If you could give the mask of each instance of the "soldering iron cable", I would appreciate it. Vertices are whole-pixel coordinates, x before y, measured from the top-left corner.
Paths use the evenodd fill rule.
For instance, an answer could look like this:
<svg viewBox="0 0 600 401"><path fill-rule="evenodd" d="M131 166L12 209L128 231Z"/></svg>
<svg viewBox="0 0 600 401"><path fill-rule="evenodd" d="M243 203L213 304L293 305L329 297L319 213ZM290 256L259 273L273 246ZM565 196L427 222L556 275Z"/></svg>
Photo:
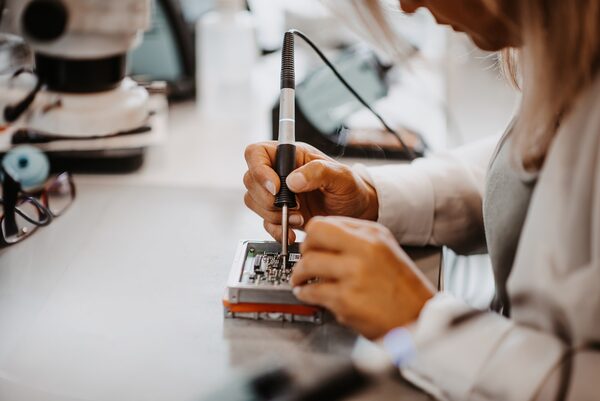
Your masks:
<svg viewBox="0 0 600 401"><path fill-rule="evenodd" d="M413 150L409 147L406 144L399 133L392 128L384 119L348 82L339 72L333 64L323 53L305 34L300 31L295 29L291 29L285 34L290 33L299 37L308 44L324 63L351 94L368 110L377 118L386 130L397 138L408 160L413 160L417 157Z"/></svg>

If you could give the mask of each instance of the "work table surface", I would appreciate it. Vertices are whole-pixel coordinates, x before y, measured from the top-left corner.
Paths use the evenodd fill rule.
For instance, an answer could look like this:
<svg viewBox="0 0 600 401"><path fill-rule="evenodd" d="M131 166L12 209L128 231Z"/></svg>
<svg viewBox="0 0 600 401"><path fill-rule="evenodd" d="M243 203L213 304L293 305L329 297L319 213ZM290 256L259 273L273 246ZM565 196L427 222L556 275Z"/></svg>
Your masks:
<svg viewBox="0 0 600 401"><path fill-rule="evenodd" d="M349 357L355 341L355 334L333 323L321 325L272 323L224 319L221 301L227 277L239 239L267 239L259 219L243 206L241 190L79 183L77 201L66 214L22 243L0 252L0 400L22 400L198 400L210 390L232 378L236 371L257 371L275 361L317 366ZM410 394L418 400L422 397L403 385L380 390L389 395ZM354 399L382 399L383 394L366 393Z"/></svg>
<svg viewBox="0 0 600 401"><path fill-rule="evenodd" d="M224 117L205 114L191 101L175 105L170 111L165 144L149 149L142 169L131 174L76 176L78 197L67 213L23 243L0 251L0 401L147 401L201 400L203 395L234 378L236 372L256 372L274 363L302 366L301 373L319 372L316 368L346 360L352 352L356 334L331 322L320 326L223 319L221 300L236 248L241 239L268 240L260 219L243 206L242 176L246 168L243 155L246 144L270 138L270 110L277 92L279 61L265 65L263 82L273 82L273 91L262 89L250 113L233 112ZM352 400L425 399L423 395L399 383L389 383ZM430 267L439 265L439 257L420 261ZM430 120L430 110L423 108L422 114Z"/></svg>

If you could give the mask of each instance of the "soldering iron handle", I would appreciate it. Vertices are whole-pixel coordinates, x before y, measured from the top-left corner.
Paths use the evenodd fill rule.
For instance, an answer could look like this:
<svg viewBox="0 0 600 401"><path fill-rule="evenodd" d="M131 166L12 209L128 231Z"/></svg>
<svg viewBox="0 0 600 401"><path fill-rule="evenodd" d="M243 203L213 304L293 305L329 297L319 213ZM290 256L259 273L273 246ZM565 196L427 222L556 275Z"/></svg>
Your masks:
<svg viewBox="0 0 600 401"><path fill-rule="evenodd" d="M289 208L293 208L297 207L295 194L287 187L286 180L287 176L295 169L296 159L296 146L292 144L283 143L285 144L279 144L277 148L275 167L277 173L280 178L280 189L275 200L275 206L281 207L286 204Z"/></svg>

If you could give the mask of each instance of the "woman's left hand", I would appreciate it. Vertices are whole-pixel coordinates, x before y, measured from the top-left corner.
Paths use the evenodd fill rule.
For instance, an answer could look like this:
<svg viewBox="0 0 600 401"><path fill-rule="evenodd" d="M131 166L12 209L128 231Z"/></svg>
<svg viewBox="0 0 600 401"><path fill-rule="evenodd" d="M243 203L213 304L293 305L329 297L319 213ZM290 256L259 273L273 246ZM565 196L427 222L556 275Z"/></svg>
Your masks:
<svg viewBox="0 0 600 401"><path fill-rule="evenodd" d="M291 280L296 297L304 302L322 306L331 311L339 322L353 328L366 337L372 339L380 337L393 328L405 325L416 320L423 306L434 294L434 289L398 244L388 229L374 222L342 217L314 217L306 226L306 239L301 246L302 258L295 266ZM307 284L313 278L318 278L318 282Z"/></svg>

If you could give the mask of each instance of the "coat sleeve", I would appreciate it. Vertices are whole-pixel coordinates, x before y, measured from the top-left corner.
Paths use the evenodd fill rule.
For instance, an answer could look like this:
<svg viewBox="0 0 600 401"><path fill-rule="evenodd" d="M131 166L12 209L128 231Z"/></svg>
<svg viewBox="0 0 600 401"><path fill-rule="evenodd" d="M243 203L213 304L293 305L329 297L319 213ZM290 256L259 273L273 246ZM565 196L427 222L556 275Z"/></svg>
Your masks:
<svg viewBox="0 0 600 401"><path fill-rule="evenodd" d="M426 391L443 400L475 400L479 401L504 400L533 400L540 391L552 371L558 367L565 353L563 342L552 334L523 326L492 312L478 312L450 295L440 294L428 302L417 322L409 328L416 349L415 357L401 368L404 376ZM463 321L462 316L472 316Z"/></svg>
<svg viewBox="0 0 600 401"><path fill-rule="evenodd" d="M377 191L379 206L378 221L390 229L402 245L422 246L426 245L447 246L459 253L469 253L485 250L485 241L482 211L482 201L487 167L498 140L496 135L448 152L439 153L423 159L419 159L410 164L400 164L366 168L360 165L354 167Z"/></svg>

